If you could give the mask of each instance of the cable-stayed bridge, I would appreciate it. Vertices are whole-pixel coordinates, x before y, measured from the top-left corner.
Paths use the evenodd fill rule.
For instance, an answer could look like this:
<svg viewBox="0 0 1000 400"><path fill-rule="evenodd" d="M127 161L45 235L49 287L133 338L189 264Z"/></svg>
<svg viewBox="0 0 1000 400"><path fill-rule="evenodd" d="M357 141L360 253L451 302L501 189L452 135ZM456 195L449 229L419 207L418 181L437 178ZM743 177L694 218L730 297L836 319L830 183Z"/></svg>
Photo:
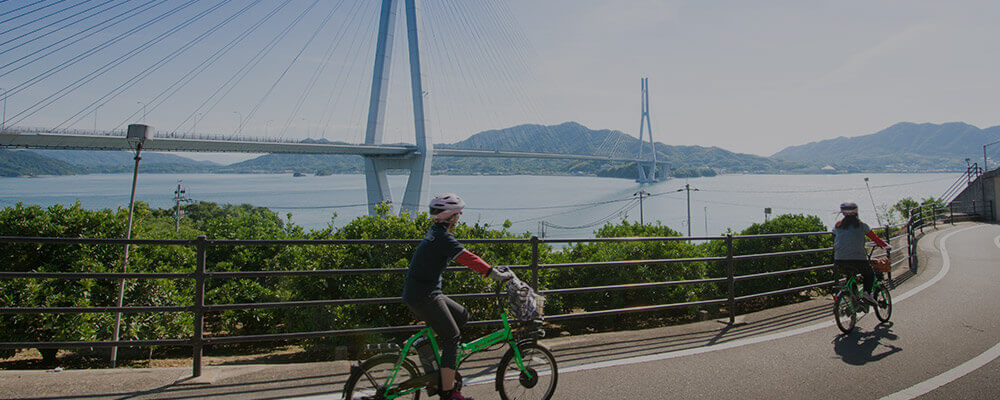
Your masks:
<svg viewBox="0 0 1000 400"><path fill-rule="evenodd" d="M175 137L154 137L144 142L142 150L165 152L207 152L252 153L317 154L333 154L356 155L368 157L411 157L418 151L415 145L396 145L382 144L376 145L325 143L251 137L241 138L218 135L186 135ZM134 146L127 141L125 131L96 133L64 133L42 128L13 129L0 133L0 146L20 148L90 150L134 150ZM433 148L433 156L549 159L618 162L636 162L636 158L614 156L526 152L444 148ZM665 165L664 160L657 163Z"/></svg>
<svg viewBox="0 0 1000 400"><path fill-rule="evenodd" d="M509 90L508 104L525 109L525 118L539 119L540 107L521 90L490 87L492 81L518 83L511 71L526 70L523 53L497 37L518 37L502 2L467 4L436 0L401 0L282 3L178 0L130 4L126 1L80 2L62 5L40 2L13 2L10 9L0 9L0 54L8 60L0 62L0 99L3 103L0 146L31 148L108 150L138 149L126 137L123 125L159 125L170 107L185 113L173 117L177 127L149 131L138 148L151 151L331 154L355 154L363 157L369 204L395 203L387 185L386 170L409 170L409 177L399 210L415 212L426 199L433 156L555 159L637 163L639 182L655 181L656 151L643 158L643 144L635 157L624 155L621 140L606 141L592 154L566 154L438 148L427 122L430 115L442 126L450 119L478 119L460 106L471 97L480 102L472 108L488 111L492 126L501 126L499 116L508 106L495 100L499 90ZM394 80L393 58L405 55L407 68L395 69L409 81L409 106L411 129L393 129L388 115L389 89ZM260 96L231 112L238 120L230 135L197 135L196 125L227 99ZM342 120L341 134L328 141L284 137L293 125L314 119L325 140L327 128ZM98 113L128 102L134 110L106 134L98 134ZM288 110L278 136L267 134L272 121L260 117L271 108ZM303 87L291 88L298 67L311 57L316 66ZM56 121L37 129L17 128L52 110ZM644 126L649 127L647 87L643 79L640 145ZM328 80L332 91L325 102L309 97ZM64 106L69 98L103 82L105 87ZM306 31L305 40L289 47L287 38L296 30ZM363 98L367 82L367 105L339 106L342 97L352 101ZM265 135L259 139L246 137L247 128L264 126ZM407 136L392 142L414 142L410 145L387 144L386 131ZM336 78L325 79L328 65L344 64ZM93 135L75 128L93 115ZM368 74L348 65L355 60L368 60ZM466 90L447 92L448 81L463 81ZM288 60L275 63L267 74L250 75L273 60ZM275 100L275 93L285 89L301 95ZM322 52L309 53L323 39L329 44ZM214 51L207 51L214 37L224 37ZM209 86L185 97L183 90ZM430 23L425 23L424 8L430 8ZM448 119L440 117L444 103L456 108L443 110ZM479 65L463 70L461 65L470 61ZM312 114L310 104L325 104ZM460 30L443 22L446 15ZM8 116L8 99L14 104ZM350 108L354 113L336 114ZM493 25L498 35L487 31ZM251 56L230 61L235 56Z"/></svg>

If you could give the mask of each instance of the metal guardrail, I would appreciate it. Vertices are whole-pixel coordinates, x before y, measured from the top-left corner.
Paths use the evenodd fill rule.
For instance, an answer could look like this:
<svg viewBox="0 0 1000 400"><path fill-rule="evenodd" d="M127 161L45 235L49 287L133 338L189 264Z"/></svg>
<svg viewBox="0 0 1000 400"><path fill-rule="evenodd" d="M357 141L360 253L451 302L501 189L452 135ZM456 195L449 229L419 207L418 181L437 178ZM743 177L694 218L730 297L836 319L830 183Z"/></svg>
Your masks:
<svg viewBox="0 0 1000 400"><path fill-rule="evenodd" d="M419 240L212 240L202 236L192 240L108 239L23 237L0 237L0 243L29 243L56 244L190 246L196 248L196 266L193 273L176 273L0 272L0 279L170 279L193 280L195 288L191 306L107 307L0 307L0 314L188 312L194 315L193 335L186 339L38 342L0 342L0 348L63 348L171 345L192 347L193 376L201 376L203 350L205 345L303 339L375 333L395 333L417 330L419 326L401 326L236 336L205 336L204 323L205 313L216 311L316 306L400 303L400 297L319 300L242 304L205 304L205 282L210 279L226 279L285 276L311 277L349 275L405 274L406 268L370 268L333 270L212 272L206 270L208 249L220 246L325 245L355 245L418 244ZM541 290L544 295L566 295L615 290L628 290L698 284L726 284L727 297L723 298L545 316L550 321L713 305L725 305L732 324L736 315L736 303L761 297L795 292L832 285L830 281L760 293L736 296L736 283L746 280L832 269L832 263L763 273L737 275L737 263L749 260L831 252L832 247L756 254L734 254L733 242L740 240L773 239L832 235L829 231L800 233L727 236L563 239L470 239L462 242L472 244L507 243L530 244L532 251L530 264L508 266L514 270L529 271L531 287L538 288L538 275L541 270L569 268L602 268L641 265L666 265L679 263L718 262L726 266L726 276L689 280ZM725 241L726 256L714 257L550 264L539 264L539 245L543 243L605 243L691 241ZM907 223L879 228L890 243L906 237L908 250L905 256L900 253L888 253L893 266L908 260L915 273L915 245L918 231L929 225L936 225L945 215L951 223L957 218L952 210L936 204L914 208ZM493 297L495 293L465 293L448 296L459 299ZM488 320L470 322L471 326L491 324L499 321ZM448 267L448 271L466 270L460 267ZM904 232L892 237L891 232Z"/></svg>

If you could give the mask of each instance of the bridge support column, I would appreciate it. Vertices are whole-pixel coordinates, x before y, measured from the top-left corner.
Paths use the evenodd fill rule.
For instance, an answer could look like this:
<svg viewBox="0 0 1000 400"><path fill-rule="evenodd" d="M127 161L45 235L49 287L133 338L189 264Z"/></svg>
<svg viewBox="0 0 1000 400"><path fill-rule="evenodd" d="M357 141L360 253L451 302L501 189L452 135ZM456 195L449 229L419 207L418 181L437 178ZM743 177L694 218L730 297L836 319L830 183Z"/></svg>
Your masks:
<svg viewBox="0 0 1000 400"><path fill-rule="evenodd" d="M639 146L639 150L636 163L638 171L638 175L636 181L640 183L650 183L657 182L656 175L656 152L651 129L651 122L649 118L648 78L641 78L641 91L642 103L640 123ZM649 144L651 155L651 159L648 172L646 171L641 162L644 148L643 139L644 130L649 132Z"/></svg>
<svg viewBox="0 0 1000 400"><path fill-rule="evenodd" d="M433 151L433 137L427 132L424 114L424 91L422 87L418 31L420 23L419 15L420 9L418 0L403 0L405 4L405 15L407 27L407 41L408 47L416 149L414 153L401 157L394 158L378 157L365 157L365 169L369 214L375 215L376 206L381 203L392 203L392 196L387 182L386 169L408 169L410 173L399 212L415 213L419 211L421 202L427 200L428 189ZM366 144L382 144L385 111L394 31L398 4L397 0L383 0L381 11L368 118L366 132Z"/></svg>

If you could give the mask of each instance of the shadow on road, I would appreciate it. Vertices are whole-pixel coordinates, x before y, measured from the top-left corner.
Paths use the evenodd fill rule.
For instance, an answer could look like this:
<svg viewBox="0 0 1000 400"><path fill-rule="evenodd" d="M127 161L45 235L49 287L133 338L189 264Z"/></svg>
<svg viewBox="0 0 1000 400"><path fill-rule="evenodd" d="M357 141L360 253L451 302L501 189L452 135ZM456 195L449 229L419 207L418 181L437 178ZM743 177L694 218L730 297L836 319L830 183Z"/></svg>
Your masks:
<svg viewBox="0 0 1000 400"><path fill-rule="evenodd" d="M897 340L898 336L892 332L892 322L878 324L872 332L861 332L858 328L848 334L841 334L833 340L834 350L841 360L850 365L863 365L870 362L876 362L902 350L903 349L888 342Z"/></svg>
<svg viewBox="0 0 1000 400"><path fill-rule="evenodd" d="M201 385L197 384L187 384L182 380L152 389L132 392L110 392L85 395L22 397L24 399L36 400L101 399L129 400L134 399L193 399L213 397L268 399L277 399L290 397L287 390L294 389L297 396L329 394L340 391L347 376L343 374L324 374L318 375L279 379L262 379L249 382L226 384Z"/></svg>
<svg viewBox="0 0 1000 400"><path fill-rule="evenodd" d="M747 323L739 323L735 325L726 324L716 329L702 329L689 332L654 335L630 339L581 343L559 346L553 349L561 366L565 366L584 363L654 354L713 345L765 334L773 333L798 326L826 320L830 317L830 304L819 304L814 306L774 315Z"/></svg>

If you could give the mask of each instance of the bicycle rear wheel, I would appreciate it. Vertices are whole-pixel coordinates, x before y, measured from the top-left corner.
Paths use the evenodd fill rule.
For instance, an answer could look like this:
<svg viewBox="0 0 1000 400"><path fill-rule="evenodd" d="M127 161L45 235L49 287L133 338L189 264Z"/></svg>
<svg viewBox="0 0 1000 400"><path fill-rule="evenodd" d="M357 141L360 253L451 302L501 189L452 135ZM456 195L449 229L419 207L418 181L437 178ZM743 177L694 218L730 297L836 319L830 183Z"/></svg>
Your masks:
<svg viewBox="0 0 1000 400"><path fill-rule="evenodd" d="M399 360L399 354L383 354L371 358L365 361L356 369L352 369L351 374L345 384L342 399L347 400L371 400L386 399L385 394L388 389L383 385L392 374L396 364ZM394 380L394 387L398 388L398 384L419 375L413 361L405 359ZM399 399L419 400L420 396L419 390L405 396L397 397Z"/></svg>
<svg viewBox="0 0 1000 400"><path fill-rule="evenodd" d="M838 328L844 333L850 333L853 329L856 323L857 317L856 315L854 301L851 295L845 291L842 291L835 296L834 309L833 311Z"/></svg>
<svg viewBox="0 0 1000 400"><path fill-rule="evenodd" d="M876 301L875 309L875 313L879 321L884 322L888 322L892 313L892 301L890 293L887 287L880 285L873 295Z"/></svg>
<svg viewBox="0 0 1000 400"><path fill-rule="evenodd" d="M527 343L518 346L527 373L519 369L515 359L513 349L509 350L504 356L499 364L495 384L502 400L549 400L553 395L558 381L558 372L555 358L547 348L537 343Z"/></svg>

